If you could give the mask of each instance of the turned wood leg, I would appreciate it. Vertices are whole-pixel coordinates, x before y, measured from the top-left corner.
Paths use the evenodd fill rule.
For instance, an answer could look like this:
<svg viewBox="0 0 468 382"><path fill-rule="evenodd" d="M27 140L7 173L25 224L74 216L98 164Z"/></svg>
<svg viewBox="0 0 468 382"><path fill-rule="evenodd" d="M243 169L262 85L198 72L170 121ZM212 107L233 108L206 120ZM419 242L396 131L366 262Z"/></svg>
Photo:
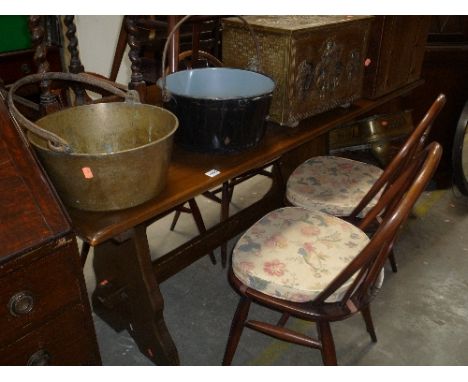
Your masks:
<svg viewBox="0 0 468 382"><path fill-rule="evenodd" d="M229 186L229 182L224 182L222 186L221 210L220 222L223 222L228 219L229 215L230 197ZM222 244L220 249L221 251L221 259L222 267L225 268L227 263L227 241Z"/></svg>
<svg viewBox="0 0 468 382"><path fill-rule="evenodd" d="M144 103L147 95L147 89L142 70L142 59L141 55L142 47L142 43L137 25L138 17L140 16L131 15L133 16L125 16L124 21L126 26L127 36L127 42L130 48L129 51L128 56L131 62L131 79L129 85L129 89L135 89L139 94L141 103Z"/></svg>
<svg viewBox="0 0 468 382"><path fill-rule="evenodd" d="M337 361L334 342L331 331L330 323L326 321L318 321L317 326L319 337L322 347L321 351L322 357L323 362L325 366L337 366Z"/></svg>
<svg viewBox="0 0 468 382"><path fill-rule="evenodd" d="M110 309L109 315L119 315L118 319L124 322L129 333L133 337L141 352L158 365L179 365L179 359L176 347L169 333L163 317L164 301L157 281L153 271L145 225L140 225L127 231L114 240L110 240L95 247L94 268L98 285L92 300L101 303L102 307ZM106 296L98 293L105 288L110 289Z"/></svg>
<svg viewBox="0 0 468 382"><path fill-rule="evenodd" d="M398 269L395 256L394 255L393 249L392 249L389 254L388 258L391 266L392 271L395 273L397 273Z"/></svg>
<svg viewBox="0 0 468 382"><path fill-rule="evenodd" d="M377 339L374 327L370 309L370 305L369 305L364 308L360 309L366 325L366 328L373 342L377 342Z"/></svg>
<svg viewBox="0 0 468 382"><path fill-rule="evenodd" d="M233 357L237 348L244 326L250 308L251 300L246 297L242 296L240 300L232 322L230 331L228 341L225 352L222 365L226 366L231 365Z"/></svg>

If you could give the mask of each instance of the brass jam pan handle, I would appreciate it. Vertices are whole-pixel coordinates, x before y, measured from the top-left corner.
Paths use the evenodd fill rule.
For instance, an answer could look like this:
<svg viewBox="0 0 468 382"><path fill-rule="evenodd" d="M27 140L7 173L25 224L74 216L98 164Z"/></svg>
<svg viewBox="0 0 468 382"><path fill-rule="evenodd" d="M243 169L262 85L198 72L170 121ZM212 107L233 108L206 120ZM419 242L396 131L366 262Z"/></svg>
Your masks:
<svg viewBox="0 0 468 382"><path fill-rule="evenodd" d="M131 102L138 102L138 97L132 92L129 94L111 84L110 81L106 81L89 75L85 75L60 72L47 72L45 73L35 74L23 77L12 85L8 94L8 105L11 116L21 125L34 134L48 141L48 146L52 151L69 153L74 152L67 141L57 135L42 128L26 118L16 107L13 100L16 91L25 85L48 80L69 81L82 83L99 88L117 96L125 98L127 102L130 98Z"/></svg>

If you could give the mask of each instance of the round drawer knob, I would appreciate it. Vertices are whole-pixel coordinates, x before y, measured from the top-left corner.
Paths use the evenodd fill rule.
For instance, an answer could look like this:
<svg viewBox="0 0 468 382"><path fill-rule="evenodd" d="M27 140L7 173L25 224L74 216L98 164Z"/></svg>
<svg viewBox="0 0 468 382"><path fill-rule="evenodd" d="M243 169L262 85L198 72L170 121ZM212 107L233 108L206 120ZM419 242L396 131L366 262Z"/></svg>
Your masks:
<svg viewBox="0 0 468 382"><path fill-rule="evenodd" d="M20 66L21 73L22 72L24 74L29 74L33 71L31 71L31 67L27 64L25 63Z"/></svg>
<svg viewBox="0 0 468 382"><path fill-rule="evenodd" d="M35 353L31 355L27 362L27 366L46 366L50 364L50 354L45 350L42 349L35 352Z"/></svg>
<svg viewBox="0 0 468 382"><path fill-rule="evenodd" d="M17 293L11 297L8 305L9 307L10 314L16 317L18 316L27 314L31 312L34 306L34 300L33 296L30 292L26 291L22 291Z"/></svg>

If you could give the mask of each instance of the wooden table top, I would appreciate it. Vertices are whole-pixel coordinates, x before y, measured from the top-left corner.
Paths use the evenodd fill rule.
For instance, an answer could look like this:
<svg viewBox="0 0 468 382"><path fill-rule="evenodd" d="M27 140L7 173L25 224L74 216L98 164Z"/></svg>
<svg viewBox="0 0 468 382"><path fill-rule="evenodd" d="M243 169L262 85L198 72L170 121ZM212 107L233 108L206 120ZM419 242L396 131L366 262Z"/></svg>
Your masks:
<svg viewBox="0 0 468 382"><path fill-rule="evenodd" d="M163 213L206 191L214 188L226 181L242 174L252 169L258 168L273 161L288 152L339 126L349 122L367 113L391 100L412 90L424 81L420 80L376 100L358 100L348 108L339 108L310 118L301 122L298 127L292 128L269 124L264 138L257 147L238 154L223 155L219 154L208 154L189 152L175 146L169 168L166 187L160 195L138 206L124 210L107 212L91 212L69 208L68 210L75 230L80 237L94 246L103 242L131 228ZM213 168L221 172L216 177L210 177L204 174Z"/></svg>

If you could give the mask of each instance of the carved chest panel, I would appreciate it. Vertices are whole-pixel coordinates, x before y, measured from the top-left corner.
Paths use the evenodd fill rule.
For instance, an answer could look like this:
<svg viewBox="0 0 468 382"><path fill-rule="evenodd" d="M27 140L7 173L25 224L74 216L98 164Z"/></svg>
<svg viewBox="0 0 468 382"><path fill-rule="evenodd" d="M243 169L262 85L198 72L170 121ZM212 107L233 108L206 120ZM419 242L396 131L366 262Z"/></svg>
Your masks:
<svg viewBox="0 0 468 382"><path fill-rule="evenodd" d="M249 16L245 18L251 26L259 43L259 55L257 59L255 43L250 32L241 21L235 18L224 19L223 38L223 61L226 66L250 69L260 60L260 71L272 77L277 82L269 115L272 120L283 125L295 126L303 119L351 102L360 98L361 94L368 36L372 17L368 16Z"/></svg>

